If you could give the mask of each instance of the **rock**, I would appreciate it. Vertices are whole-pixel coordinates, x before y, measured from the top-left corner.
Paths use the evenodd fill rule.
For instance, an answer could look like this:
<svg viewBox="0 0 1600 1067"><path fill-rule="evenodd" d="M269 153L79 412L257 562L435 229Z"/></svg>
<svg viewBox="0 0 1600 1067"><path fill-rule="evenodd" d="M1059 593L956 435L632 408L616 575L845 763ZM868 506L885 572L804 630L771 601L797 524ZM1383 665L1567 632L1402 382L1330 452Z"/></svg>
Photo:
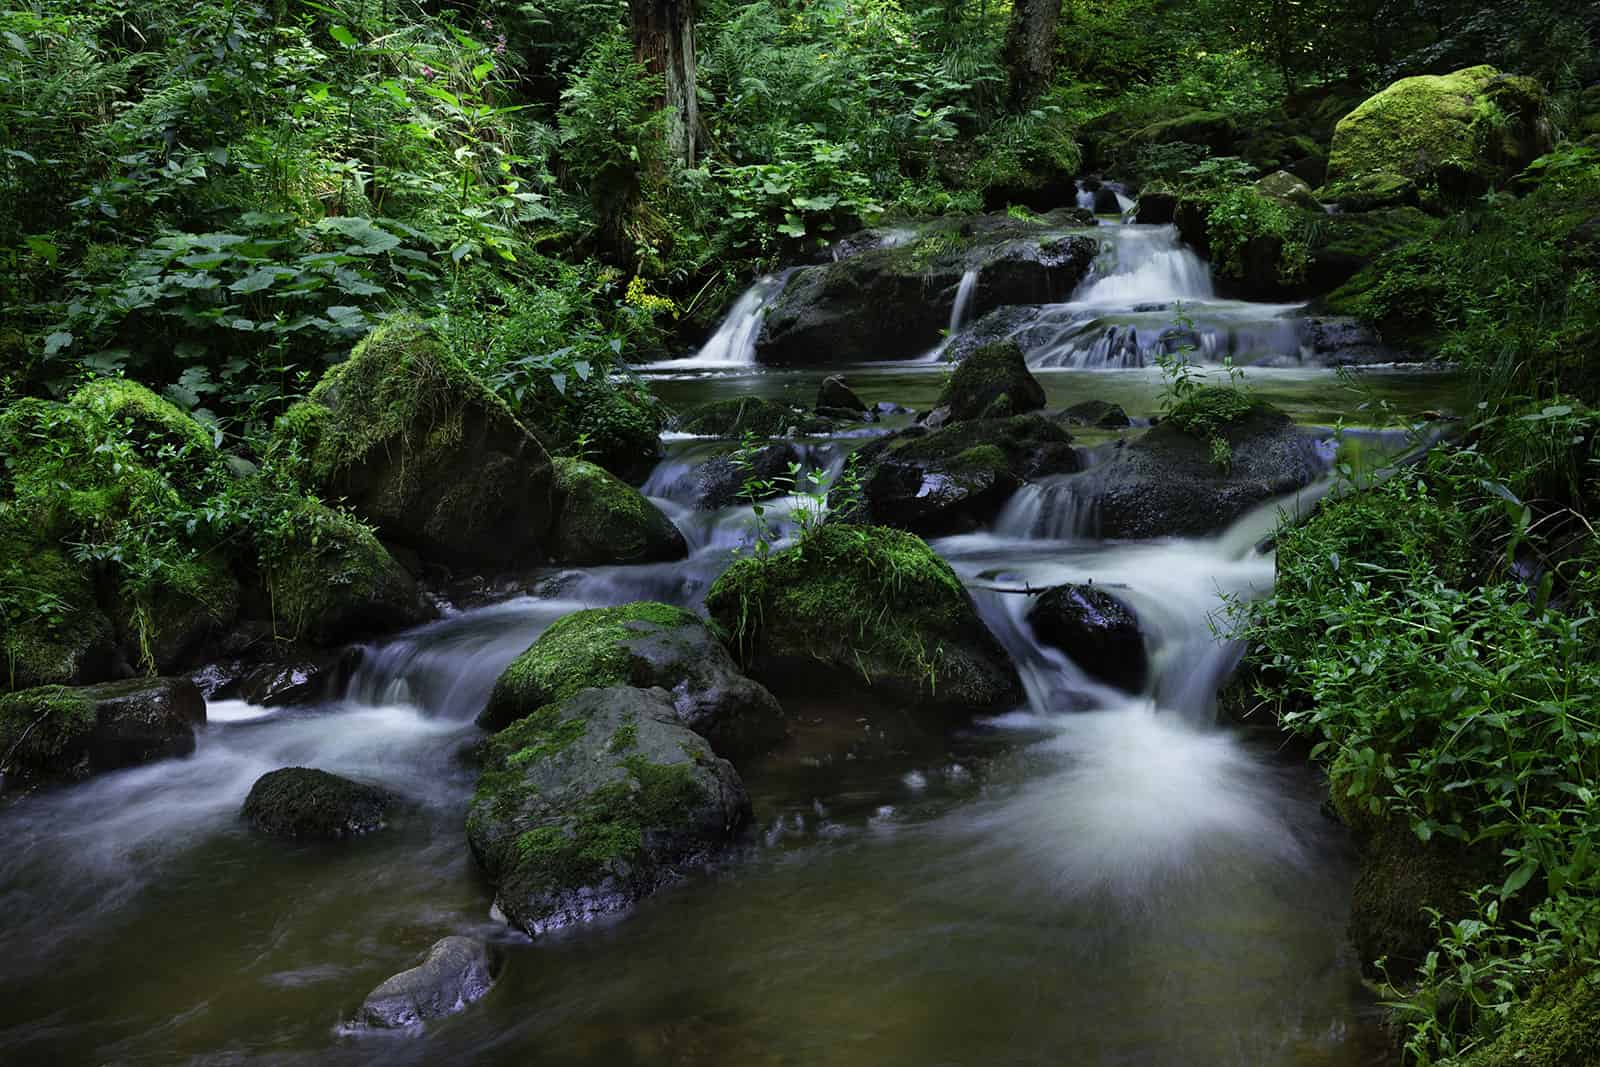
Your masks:
<svg viewBox="0 0 1600 1067"><path fill-rule="evenodd" d="M999 419L982 419L948 425L930 433L919 427L866 446L857 453L862 485L860 501L847 500L835 492L832 502L838 517L847 521L890 526L932 536L968 532L989 522L1023 480L1079 470L1080 462L1069 433L1056 422L1036 415Z"/></svg>
<svg viewBox="0 0 1600 1067"><path fill-rule="evenodd" d="M1120 216L1123 211L1115 189L1108 185L1101 185L1094 191L1093 210L1096 215L1111 215Z"/></svg>
<svg viewBox="0 0 1600 1067"><path fill-rule="evenodd" d="M795 270L770 307L757 340L757 359L766 364L803 365L910 358L926 353L940 341L965 273L978 271L971 304L974 317L1006 304L1033 304L1064 300L1085 276L1099 250L1095 239L999 214L962 220L939 220L924 227L913 242L894 247L878 247L838 261Z"/></svg>
<svg viewBox="0 0 1600 1067"><path fill-rule="evenodd" d="M361 1017L365 1025L383 1028L402 1028L453 1014L485 996L495 981L498 962L486 942L463 936L448 936L435 943L417 966L390 977L369 994L362 1006Z"/></svg>
<svg viewBox="0 0 1600 1067"><path fill-rule="evenodd" d="M732 765L714 756L705 740L682 725L666 692L622 687L582 690L560 704L548 704L492 738L466 826L470 848L496 890L496 905L509 923L531 936L625 909L708 862L730 843L749 818L749 800Z"/></svg>
<svg viewBox="0 0 1600 1067"><path fill-rule="evenodd" d="M1060 413L1060 419L1068 425L1087 426L1105 429L1128 428L1132 422L1121 405L1102 400L1089 400L1070 406Z"/></svg>
<svg viewBox="0 0 1600 1067"><path fill-rule="evenodd" d="M215 554L197 557L186 570L185 588L163 587L145 595L142 604L119 594L111 598L111 614L120 621L117 627L120 643L136 658L146 658L156 671L171 673L188 667L208 640L225 632L238 619L242 589L224 560Z"/></svg>
<svg viewBox="0 0 1600 1067"><path fill-rule="evenodd" d="M749 434L759 437L778 437L792 434L817 432L827 429L832 423L786 403L754 397L734 397L705 403L688 410L680 416L676 428L683 433L732 438Z"/></svg>
<svg viewBox="0 0 1600 1067"><path fill-rule="evenodd" d="M207 465L221 459L211 433L169 401L136 382L120 378L103 378L93 380L79 389L70 400L72 406L92 413L121 431L134 447L141 460L157 467L172 467L173 472L187 475L187 484L194 484ZM164 450L171 456L182 457L183 463L177 467L164 461L161 454Z"/></svg>
<svg viewBox="0 0 1600 1067"><path fill-rule="evenodd" d="M1529 78L1506 75L1487 65L1465 68L1446 75L1425 75L1400 79L1367 100L1337 123L1330 150L1324 198L1349 204L1356 192L1376 181L1391 182L1390 176L1436 190L1451 201L1475 195L1515 174L1551 147L1551 129L1544 114L1545 96L1538 83Z"/></svg>
<svg viewBox="0 0 1600 1067"><path fill-rule="evenodd" d="M1414 356L1390 348L1383 342L1375 328L1351 316L1320 316L1301 320L1302 345L1309 350L1319 364L1330 366L1365 365L1407 361Z"/></svg>
<svg viewBox="0 0 1600 1067"><path fill-rule="evenodd" d="M884 700L943 718L1010 710L1023 699L1017 670L982 622L957 575L920 538L889 528L829 523L813 531L796 545L762 559L749 557L736 561L714 584L705 601L711 616L730 636L739 658L754 677L772 685L805 677L807 685L850 683Z"/></svg>
<svg viewBox="0 0 1600 1067"><path fill-rule="evenodd" d="M1208 111L1194 111L1145 126L1129 136L1127 144L1132 153L1141 148L1163 144L1182 143L1208 147L1213 155L1227 155L1237 135L1237 127L1232 117L1222 112Z"/></svg>
<svg viewBox="0 0 1600 1067"><path fill-rule="evenodd" d="M547 705L565 700L581 690L626 686L666 690L678 721L707 739L720 754L738 757L768 748L785 737L782 708L766 689L743 675L700 618L689 611L659 603L641 602L617 607L579 611L557 621L502 673L478 722L484 729L499 730Z"/></svg>
<svg viewBox="0 0 1600 1067"><path fill-rule="evenodd" d="M111 621L98 605L94 585L85 569L76 565L59 546L47 543L0 515L0 568L13 562L42 603L54 604L56 611L31 613L0 629L0 683L20 690L38 686L94 682L133 673L119 644Z"/></svg>
<svg viewBox="0 0 1600 1067"><path fill-rule="evenodd" d="M1124 539L1207 535L1223 529L1256 505L1309 484L1328 468L1328 461L1313 438L1297 429L1283 412L1223 386L1203 388L1154 428L1116 450L1108 460L1085 471L1076 482L1077 493L1091 505L1100 537Z"/></svg>
<svg viewBox="0 0 1600 1067"><path fill-rule="evenodd" d="M959 363L941 394L938 404L949 408L952 422L983 418L1001 418L1023 414L1043 408L1046 402L1046 392L1029 370L1020 348L1015 342L997 342L975 350Z"/></svg>
<svg viewBox="0 0 1600 1067"><path fill-rule="evenodd" d="M0 759L5 759L5 777L16 776L22 783L60 779L79 779L90 775L192 753L195 747L194 728L205 723L205 702L194 682L183 678L143 678L78 688L47 686L0 695Z"/></svg>
<svg viewBox="0 0 1600 1067"><path fill-rule="evenodd" d="M304 456L306 478L328 498L343 498L388 538L424 556L463 566L503 566L539 558L539 545L552 520L552 467L543 446L496 396L418 320L398 316L375 329L344 362L330 369L307 399L290 408L275 425L274 447L280 454Z"/></svg>
<svg viewBox="0 0 1600 1067"><path fill-rule="evenodd" d="M752 502L784 495L788 490L787 482L792 465L802 462L802 453L791 443L778 441L755 450L739 461L732 456L718 457L696 466L692 473L697 490L696 507L700 510L718 510L743 502Z"/></svg>
<svg viewBox="0 0 1600 1067"><path fill-rule="evenodd" d="M1143 691L1149 676L1148 658L1136 614L1118 598L1094 586L1069 584L1047 589L1040 594L1028 610L1026 618L1041 642L1065 652L1086 674L1133 693Z"/></svg>
<svg viewBox="0 0 1600 1067"><path fill-rule="evenodd" d="M820 383L816 407L818 411L840 411L853 413L866 414L870 409L848 385L842 375L830 375Z"/></svg>
<svg viewBox="0 0 1600 1067"><path fill-rule="evenodd" d="M1328 292L1343 284L1385 252L1407 242L1428 239L1438 227L1438 221L1414 207L1391 207L1363 212L1350 212L1327 216L1314 227L1306 278L1311 288L1318 292Z"/></svg>
<svg viewBox="0 0 1600 1067"><path fill-rule="evenodd" d="M1298 177L1285 171L1280 170L1266 176L1257 181L1254 186L1257 192L1266 197L1277 200L1289 205L1320 213L1323 209L1307 183Z"/></svg>
<svg viewBox="0 0 1600 1067"><path fill-rule="evenodd" d="M330 674L336 673L337 660L325 656L263 665L254 668L241 677L234 688L240 700L258 707L279 707L313 702L318 696L328 692Z"/></svg>
<svg viewBox="0 0 1600 1067"><path fill-rule="evenodd" d="M316 769L292 767L269 772L257 780L247 796L241 813L258 831L275 837L329 840L361 835L383 828L387 816L397 799L385 790Z"/></svg>
<svg viewBox="0 0 1600 1067"><path fill-rule="evenodd" d="M1137 203L1134 221L1140 224L1172 224L1175 220L1178 197L1174 192L1158 189L1147 189L1141 192Z"/></svg>
<svg viewBox="0 0 1600 1067"><path fill-rule="evenodd" d="M554 500L557 517L548 539L548 553L557 562L570 565L625 564L678 560L688 556L687 544L681 532L665 514L638 491L596 465L578 459L562 458L555 459Z"/></svg>
<svg viewBox="0 0 1600 1067"><path fill-rule="evenodd" d="M1320 195L1336 204L1343 211L1357 213L1404 207L1416 208L1423 200L1416 182L1409 178L1387 172L1374 172L1339 182L1326 184Z"/></svg>
<svg viewBox="0 0 1600 1067"><path fill-rule="evenodd" d="M345 514L306 500L294 515L294 535L282 551L267 564L264 575L283 635L326 648L366 636L395 630L432 618L435 612L423 599L417 584L369 530Z"/></svg>

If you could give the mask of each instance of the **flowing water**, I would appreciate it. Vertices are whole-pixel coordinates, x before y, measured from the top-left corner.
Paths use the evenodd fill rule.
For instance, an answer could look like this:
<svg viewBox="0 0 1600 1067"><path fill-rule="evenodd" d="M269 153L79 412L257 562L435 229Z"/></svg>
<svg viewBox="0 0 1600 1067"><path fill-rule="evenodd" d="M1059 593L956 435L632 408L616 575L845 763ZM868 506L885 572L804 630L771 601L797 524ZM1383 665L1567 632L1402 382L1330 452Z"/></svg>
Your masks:
<svg viewBox="0 0 1600 1067"><path fill-rule="evenodd" d="M782 693L795 735L783 750L741 768L755 804L755 832L725 864L618 919L529 942L496 923L464 842L476 714L500 670L553 620L575 609L650 597L693 606L751 529L749 509L695 510L693 469L720 446L677 436L644 488L682 527L693 552L681 563L530 574L526 596L456 614L367 649L343 694L306 709L274 710L214 703L193 757L127 770L0 810L0 1061L19 1064L145 1064L962 1065L1365 1065L1388 1060L1344 933L1352 860L1308 770L1215 720L1212 696L1238 654L1224 632L1223 599L1266 595L1274 563L1259 547L1284 511L1303 506L1318 490L1267 505L1212 538L1100 543L1068 477L1023 489L988 531L936 541L1025 677L1026 705L947 736L922 733L849 692ZM410 803L388 830L341 845L286 845L247 833L237 810L255 777L282 765L311 765L389 785ZM450 932L496 938L507 953L503 980L485 1000L419 1034L376 1035L348 1025L366 992ZM1138 612L1155 665L1147 691L1127 694L1095 681L1067 656L1037 643L1024 619L1028 588L1089 580L1113 590ZM761 306L782 283L776 278L751 291L698 356L654 375L669 404L751 393L810 401L823 371L763 371L748 358ZM1456 385L1440 375L1378 371L1344 383L1322 368L1251 368L1248 381L1308 425L1329 425L1375 397L1404 412L1452 405ZM1071 307L1133 310L1137 302L1207 301L1208 284L1161 232L1134 229ZM1150 415L1162 382L1141 360L1053 361L1039 373L1054 406L1099 397ZM943 382L940 368L919 364L847 368L850 383L866 399L927 408ZM802 463L827 477L863 436L805 442ZM781 537L808 500L795 496L769 509ZM1238 322L1276 322L1284 309L1241 306ZM1403 438L1372 432L1369 447L1397 448ZM908 420L901 414L868 429L882 433Z"/></svg>

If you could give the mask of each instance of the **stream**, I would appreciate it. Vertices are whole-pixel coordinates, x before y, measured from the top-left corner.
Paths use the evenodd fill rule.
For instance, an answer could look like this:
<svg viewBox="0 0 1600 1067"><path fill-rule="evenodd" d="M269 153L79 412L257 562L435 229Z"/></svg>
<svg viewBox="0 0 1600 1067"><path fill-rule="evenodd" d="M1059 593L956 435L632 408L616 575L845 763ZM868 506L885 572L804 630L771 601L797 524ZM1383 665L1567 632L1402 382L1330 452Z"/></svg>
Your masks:
<svg viewBox="0 0 1600 1067"><path fill-rule="evenodd" d="M521 596L461 612L369 647L341 696L311 707L277 710L214 702L194 756L123 771L0 808L0 1061L13 1064L134 1064L963 1065L1364 1065L1390 1062L1344 929L1354 865L1342 829L1324 816L1313 772L1215 719L1214 693L1239 651L1217 635L1223 598L1268 595L1274 561L1258 549L1285 509L1308 504L1323 486L1257 510L1211 538L1100 542L1066 486L1027 486L988 531L931 542L969 585L981 613L1023 672L1028 705L949 735L926 735L848 692L780 693L795 736L778 752L740 767L756 811L750 840L716 869L615 919L529 941L497 922L464 840L476 716L500 671L554 620L574 610L647 598L694 606L749 532L749 508L693 511L683 475L714 443L669 434L665 457L644 488L684 530L692 555L679 563L532 573ZM1042 309L1024 346L1053 408L1093 398L1121 403L1136 418L1156 413L1164 382L1152 359L1181 314L1204 364L1235 356L1249 385L1308 426L1352 425L1351 442L1396 452L1405 435L1367 427L1381 405L1405 414L1460 407L1461 385L1443 373L1393 366L1342 377L1295 348L1297 307L1216 300L1206 268L1163 228L1107 225L1104 261L1071 302ZM762 308L783 284L781 276L757 283L698 355L642 371L669 406L747 394L812 401L824 373L843 372L866 402L931 408L946 368L926 361L811 370L763 369L750 356ZM1148 691L1133 695L1102 685L1031 636L1016 588L1092 580L1121 595L1142 619L1155 670ZM301 764L386 784L410 802L386 831L346 843L293 845L252 835L237 812L259 774ZM451 932L495 939L507 954L502 979L486 999L416 1035L368 1033L347 1024L372 988ZM808 441L807 463L837 471L851 447L910 421L902 412L844 437ZM1075 431L1091 457L1111 431ZM949 315L953 330L967 325L960 299Z"/></svg>

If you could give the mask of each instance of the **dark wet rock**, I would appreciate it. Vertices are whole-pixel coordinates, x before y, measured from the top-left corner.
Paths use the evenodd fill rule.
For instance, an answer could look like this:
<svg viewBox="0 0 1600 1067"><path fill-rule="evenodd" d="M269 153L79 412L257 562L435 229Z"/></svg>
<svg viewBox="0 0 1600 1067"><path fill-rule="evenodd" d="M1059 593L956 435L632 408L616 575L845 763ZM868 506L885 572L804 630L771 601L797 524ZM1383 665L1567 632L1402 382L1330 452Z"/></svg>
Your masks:
<svg viewBox="0 0 1600 1067"><path fill-rule="evenodd" d="M256 830L271 836L298 839L332 840L361 835L383 828L386 817L396 804L396 798L386 790L316 769L294 767L268 772L254 783L240 812Z"/></svg>
<svg viewBox="0 0 1600 1067"><path fill-rule="evenodd" d="M1301 320L1302 342L1317 363L1331 366L1367 365L1410 360L1414 354L1395 350L1385 345L1374 327L1351 316L1320 316Z"/></svg>
<svg viewBox="0 0 1600 1067"><path fill-rule="evenodd" d="M695 467L692 473L696 488L696 507L700 510L718 510L739 503L769 499L785 494L788 490L787 480L792 465L800 462L802 457L798 448L791 443L779 441L757 449L739 458L731 455L714 458Z"/></svg>
<svg viewBox="0 0 1600 1067"><path fill-rule="evenodd" d="M1120 216L1122 209L1116 192L1110 185L1101 185L1094 192L1093 212L1097 215L1115 215Z"/></svg>
<svg viewBox="0 0 1600 1067"><path fill-rule="evenodd" d="M390 977L369 994L361 1008L361 1019L368 1026L384 1028L403 1028L456 1013L486 995L494 984L499 962L488 944L477 939L461 936L448 936L435 943L416 966Z"/></svg>
<svg viewBox="0 0 1600 1067"><path fill-rule="evenodd" d="M1007 304L1033 304L1064 300L1084 277L1098 252L1098 242L1084 235L1062 232L1050 224L998 215L959 220L943 220L924 226L908 244L869 250L842 260L796 270L770 308L756 345L759 360L768 364L803 365L910 358L927 352L939 342L965 272L978 270L972 305L975 316Z"/></svg>
<svg viewBox="0 0 1600 1067"><path fill-rule="evenodd" d="M842 375L830 375L823 380L819 387L816 407L819 412L847 412L858 416L868 413L870 409L850 387Z"/></svg>
<svg viewBox="0 0 1600 1067"><path fill-rule="evenodd" d="M238 683L238 698L255 706L276 707L310 703L327 693L331 676L337 673L338 657L319 657L258 666L243 676Z"/></svg>
<svg viewBox="0 0 1600 1067"><path fill-rule="evenodd" d="M70 780L162 759L189 755L195 748L195 729L205 723L205 702L197 686L187 678L140 678L85 687L44 686L0 695L0 770L9 781L6 787L53 780Z"/></svg>
<svg viewBox="0 0 1600 1067"><path fill-rule="evenodd" d="M1041 642L1066 653L1086 674L1110 684L1135 693L1145 688L1149 674L1148 658L1137 617L1118 597L1092 585L1067 584L1044 590L1028 609L1026 619Z"/></svg>
<svg viewBox="0 0 1600 1067"><path fill-rule="evenodd" d="M666 690L678 720L706 738L723 755L739 757L771 747L785 736L785 719L776 699L763 687L745 676L699 616L682 609L650 601L578 612L558 620L502 673L478 722L487 729L499 729L583 689L628 686Z"/></svg>
<svg viewBox="0 0 1600 1067"><path fill-rule="evenodd" d="M1047 396L1042 386L1030 372L1021 350L1015 342L995 342L975 350L958 364L941 394L938 405L949 408L951 421L963 421L981 418L1003 418L1044 408Z"/></svg>
<svg viewBox="0 0 1600 1067"><path fill-rule="evenodd" d="M687 557L687 543L676 525L644 495L599 466L577 459L563 457L555 460L554 502L556 518L547 540L549 556L558 562L573 565L626 564L671 561Z"/></svg>
<svg viewBox="0 0 1600 1067"><path fill-rule="evenodd" d="M342 363L329 370L307 399L291 407L275 426L275 447L284 454L306 457L305 477L329 499L345 499L386 538L414 549L424 557L461 565L501 565L535 558L551 519L552 467L546 450L501 401L421 321L401 317L382 324Z"/></svg>
<svg viewBox="0 0 1600 1067"><path fill-rule="evenodd" d="M1152 123L1134 132L1127 140L1127 148L1135 152L1140 148L1157 145L1179 143L1208 147L1214 155L1227 154L1237 134L1237 127L1233 118L1225 113L1212 111L1193 111L1171 118Z"/></svg>
<svg viewBox="0 0 1600 1067"><path fill-rule="evenodd" d="M792 547L763 558L738 559L714 584L707 597L708 612L730 638L740 660L754 677L775 686L849 683L888 703L932 715L937 722L1011 709L1023 699L1017 670L979 617L968 593L949 565L916 536L890 528L829 523Z"/></svg>
<svg viewBox="0 0 1600 1067"><path fill-rule="evenodd" d="M1070 426L1084 426L1105 429L1128 428L1132 422L1121 405L1102 400L1089 400L1070 406L1061 412L1059 418Z"/></svg>
<svg viewBox="0 0 1600 1067"><path fill-rule="evenodd" d="M1319 219L1313 228L1306 277L1309 288L1316 292L1327 292L1343 284L1385 252L1409 241L1427 239L1438 226L1438 221L1414 207L1392 207L1362 212L1346 212Z"/></svg>
<svg viewBox="0 0 1600 1067"><path fill-rule="evenodd" d="M1033 306L1005 306L985 314L948 341L942 353L943 361L959 363L978 350L994 343L1021 342L1029 338L1028 330L1037 323L1041 315L1041 308Z"/></svg>
<svg viewBox="0 0 1600 1067"><path fill-rule="evenodd" d="M857 465L862 475L860 500L847 500L836 494L832 503L843 521L892 526L931 536L971 531L988 523L1022 482L1049 475L1078 471L1081 462L1068 431L1054 421L1034 414L1003 419L983 419L951 424L931 432L917 427L869 445L857 452Z"/></svg>
<svg viewBox="0 0 1600 1067"><path fill-rule="evenodd" d="M1134 221L1140 224L1169 224L1175 221L1178 198L1175 193L1165 190L1147 190L1142 191L1138 199Z"/></svg>
<svg viewBox="0 0 1600 1067"><path fill-rule="evenodd" d="M532 936L625 909L707 863L732 842L750 816L749 799L732 765L714 755L705 739L682 724L666 691L619 687L583 690L517 721L492 739L467 823L469 845L494 888L499 909L509 923Z"/></svg>
<svg viewBox="0 0 1600 1067"><path fill-rule="evenodd" d="M731 438L737 438L750 434L760 437L779 437L799 433L823 432L832 426L831 421L787 403L755 397L734 397L700 404L680 414L676 428L683 433Z"/></svg>
<svg viewBox="0 0 1600 1067"><path fill-rule="evenodd" d="M1220 416L1215 431L1186 429L1182 421L1171 416L1136 439L1119 445L1108 459L1086 471L1078 480L1078 492L1091 503L1100 536L1136 539L1169 536L1200 536L1220 531L1256 505L1309 484L1327 469L1327 459L1314 438L1293 425L1288 416L1267 404L1247 402L1243 409ZM1196 401L1208 404L1210 389Z"/></svg>

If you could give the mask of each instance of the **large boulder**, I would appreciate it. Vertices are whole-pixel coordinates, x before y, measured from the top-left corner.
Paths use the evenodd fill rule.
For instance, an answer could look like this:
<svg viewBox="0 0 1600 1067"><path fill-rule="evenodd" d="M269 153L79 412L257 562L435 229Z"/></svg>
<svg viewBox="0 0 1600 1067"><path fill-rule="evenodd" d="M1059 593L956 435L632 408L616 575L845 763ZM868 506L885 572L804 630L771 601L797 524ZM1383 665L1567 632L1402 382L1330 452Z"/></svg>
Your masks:
<svg viewBox="0 0 1600 1067"><path fill-rule="evenodd" d="M948 718L1009 710L1023 699L1019 673L977 614L971 599L953 570L916 536L888 528L829 523L813 531L794 546L763 558L748 557L736 561L713 585L705 603L713 619L729 634L740 658L755 678L777 685L803 678L814 687L820 678L861 688L885 701Z"/></svg>
<svg viewBox="0 0 1600 1067"><path fill-rule="evenodd" d="M409 626L432 617L435 612L422 596L416 582L365 526L347 514L304 500L292 516L291 532L279 551L267 560L263 572L270 609L285 636L325 647Z"/></svg>
<svg viewBox="0 0 1600 1067"><path fill-rule="evenodd" d="M676 525L641 493L594 463L572 458L555 459L554 502L556 518L547 540L548 553L557 562L575 565L647 563L682 559L688 555L687 543Z"/></svg>
<svg viewBox="0 0 1600 1067"><path fill-rule="evenodd" d="M467 821L468 843L495 889L497 906L508 922L531 936L625 909L706 862L727 846L749 818L749 801L739 777L727 761L717 758L702 737L681 724L665 691L619 688L582 690L562 703L548 704L493 737Z"/></svg>
<svg viewBox="0 0 1600 1067"><path fill-rule="evenodd" d="M757 340L757 359L768 364L803 365L913 358L930 350L941 339L966 272L977 271L970 312L975 317L1002 305L1047 303L1066 299L1086 274L1099 250L1094 238L1006 216L983 216L974 219L933 223L908 244L874 248L837 261L796 270L770 307Z"/></svg>
<svg viewBox="0 0 1600 1067"><path fill-rule="evenodd" d="M565 700L583 689L628 686L666 690L678 720L709 740L720 754L738 757L770 746L785 736L782 708L765 688L744 676L702 620L691 612L660 603L642 602L615 607L578 611L557 621L501 674L477 723L487 729L499 730L549 704Z"/></svg>
<svg viewBox="0 0 1600 1067"><path fill-rule="evenodd" d="M939 405L948 409L950 421L960 421L981 418L1000 418L1023 414L1043 408L1046 403L1046 392L1030 371L1020 348L1013 340L985 345L965 356L953 371L939 398Z"/></svg>
<svg viewBox="0 0 1600 1067"><path fill-rule="evenodd" d="M16 784L78 779L98 773L192 753L195 747L195 728L205 723L205 702L194 682L181 678L142 678L79 688L47 686L0 695L0 784L14 776Z"/></svg>
<svg viewBox="0 0 1600 1067"><path fill-rule="evenodd" d="M1201 110L1190 112L1149 124L1132 133L1127 139L1127 148L1131 154L1142 148L1178 143L1206 147L1213 155L1223 155L1229 152L1238 133L1236 121L1229 115L1222 112Z"/></svg>
<svg viewBox="0 0 1600 1067"><path fill-rule="evenodd" d="M1148 658L1136 614L1123 601L1093 585L1068 584L1043 590L1029 607L1026 618L1041 642L1067 654L1089 676L1135 693L1145 688L1149 675Z"/></svg>
<svg viewBox="0 0 1600 1067"><path fill-rule="evenodd" d="M1401 206L1361 212L1347 212L1329 216L1313 227L1306 276L1309 287L1315 292L1328 292L1342 285L1385 252L1407 242L1427 239L1438 226L1437 220L1416 208Z"/></svg>
<svg viewBox="0 0 1600 1067"><path fill-rule="evenodd" d="M256 830L272 836L296 839L334 840L369 833L382 828L397 799L385 790L313 768L293 767L266 773L254 783L240 812Z"/></svg>
<svg viewBox="0 0 1600 1067"><path fill-rule="evenodd" d="M1507 75L1483 64L1444 75L1422 75L1399 80L1364 102L1339 122L1333 135L1323 199L1347 200L1346 190L1360 192L1394 179L1433 189L1450 199L1473 195L1512 176L1551 147L1551 129L1544 114L1545 96L1536 80Z"/></svg>
<svg viewBox="0 0 1600 1067"><path fill-rule="evenodd" d="M383 1028L405 1028L453 1014L485 996L493 985L498 968L498 960L488 944L475 938L449 935L432 945L417 965L387 979L367 996L361 1010L361 1020L368 1026Z"/></svg>
<svg viewBox="0 0 1600 1067"><path fill-rule="evenodd" d="M972 531L990 521L1020 484L1039 477L1078 471L1081 460L1072 446L1072 435L1057 422L1038 415L956 422L931 433L917 427L866 446L857 453L861 474L859 499L848 499L836 489L832 503L845 521L891 526L931 536Z"/></svg>
<svg viewBox="0 0 1600 1067"><path fill-rule="evenodd" d="M310 482L329 497L345 499L386 537L431 558L466 566L505 565L538 558L541 539L551 523L551 460L540 443L481 381L420 321L403 317L388 320L363 341L345 362L329 370L309 396L278 419L274 447L281 455L300 458Z"/></svg>
<svg viewBox="0 0 1600 1067"><path fill-rule="evenodd" d="M1168 536L1200 536L1220 531L1256 505L1309 484L1327 469L1329 460L1315 438L1296 428L1284 412L1224 386L1198 390L1157 425L1135 440L1119 444L1110 457L1075 479L1077 494L1091 506L1100 537L1138 539Z"/></svg>

